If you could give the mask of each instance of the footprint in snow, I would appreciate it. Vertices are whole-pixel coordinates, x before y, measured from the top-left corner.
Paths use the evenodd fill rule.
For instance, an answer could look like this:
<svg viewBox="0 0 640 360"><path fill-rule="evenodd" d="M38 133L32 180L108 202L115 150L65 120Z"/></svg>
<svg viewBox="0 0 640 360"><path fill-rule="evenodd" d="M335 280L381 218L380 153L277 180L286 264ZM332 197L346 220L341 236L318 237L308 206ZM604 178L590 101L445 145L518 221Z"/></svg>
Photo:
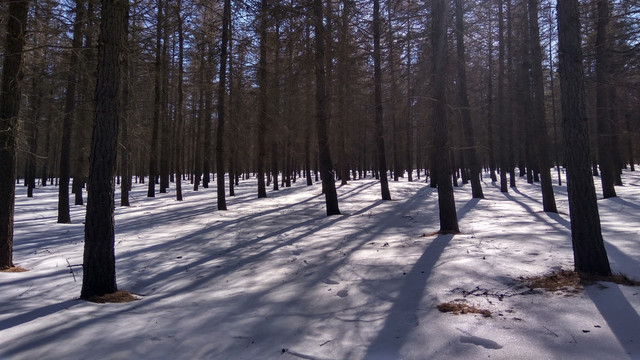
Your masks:
<svg viewBox="0 0 640 360"><path fill-rule="evenodd" d="M419 321L416 315L415 314L407 313L409 314L405 314L404 319L405 323L414 327L416 327L419 325Z"/></svg>
<svg viewBox="0 0 640 360"><path fill-rule="evenodd" d="M343 298L348 296L348 290L346 289L342 289L344 290L341 290L337 292L337 296L341 297Z"/></svg>

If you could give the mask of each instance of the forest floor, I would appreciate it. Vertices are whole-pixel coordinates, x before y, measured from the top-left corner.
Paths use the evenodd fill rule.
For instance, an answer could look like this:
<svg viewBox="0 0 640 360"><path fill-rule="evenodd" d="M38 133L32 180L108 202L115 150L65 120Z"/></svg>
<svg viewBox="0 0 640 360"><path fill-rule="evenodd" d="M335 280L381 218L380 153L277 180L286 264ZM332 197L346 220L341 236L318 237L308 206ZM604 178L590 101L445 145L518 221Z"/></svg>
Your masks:
<svg viewBox="0 0 640 360"><path fill-rule="evenodd" d="M518 187L504 194L486 178L484 184L485 200L472 199L468 185L454 189L462 235L430 235L438 230L437 193L423 182L390 182L393 201L381 201L378 181L358 179L338 188L341 216L326 217L319 183L307 188L300 180L293 187L270 193L268 199L256 199L256 179L242 181L228 201L228 211L216 211L215 187L194 192L186 189L184 202L176 202L174 190L146 199L146 185L134 184L131 208L116 207L117 286L137 295L139 301L102 305L79 300L82 272L84 206L72 206L72 224L56 224L57 187L37 187L34 198L27 198L25 187L18 185L16 200L14 262L29 271L0 274L0 359L517 359L640 359L640 288L599 281L591 285L568 283L553 291L528 286L524 279L572 269L573 263L566 186L554 186L559 214L543 213L539 186L518 178ZM603 232L612 269L640 281L640 172L624 172L618 198L598 199ZM438 311L442 309L466 310L464 314Z"/></svg>

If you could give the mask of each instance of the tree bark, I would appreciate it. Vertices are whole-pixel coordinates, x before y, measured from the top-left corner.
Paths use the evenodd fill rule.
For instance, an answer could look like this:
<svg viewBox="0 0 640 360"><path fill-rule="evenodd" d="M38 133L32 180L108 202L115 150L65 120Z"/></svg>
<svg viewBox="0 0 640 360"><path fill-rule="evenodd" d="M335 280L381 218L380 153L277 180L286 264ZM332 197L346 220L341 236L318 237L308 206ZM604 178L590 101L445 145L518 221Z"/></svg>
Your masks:
<svg viewBox="0 0 640 360"><path fill-rule="evenodd" d="M542 68L542 54L540 42L538 19L538 6L536 0L528 0L529 25L530 39L530 47L532 62L532 66L531 77L533 82L534 102L535 134L538 164L540 174L543 203L543 211L557 213L549 162L545 109L544 88Z"/></svg>
<svg viewBox="0 0 640 360"><path fill-rule="evenodd" d="M267 0L261 0L260 15L259 34L260 42L259 48L258 81L259 90L258 107L258 130L257 137L258 137L257 156L258 198L267 198L266 189L265 178L266 146L265 141L267 126L268 109L267 88L267 43L267 13L269 5Z"/></svg>
<svg viewBox="0 0 640 360"><path fill-rule="evenodd" d="M374 77L375 87L374 91L375 103L375 131L377 152L378 164L378 170L380 174L381 196L383 200L391 200L388 182L386 156L384 140L382 93L382 81L380 51L380 27L379 0L374 0L373 27L374 49L373 55L374 59Z"/></svg>
<svg viewBox="0 0 640 360"><path fill-rule="evenodd" d="M225 174L224 159L226 155L224 145L225 127L225 102L227 71L227 55L229 32L229 26L231 14L230 11L230 0L224 0L220 61L218 97L218 102L217 107L218 117L216 147L217 192L217 206L218 210L227 210L225 195Z"/></svg>
<svg viewBox="0 0 640 360"><path fill-rule="evenodd" d="M2 81L0 89L0 157L3 161L0 161L0 269L6 269L13 266L13 234L16 174L16 143L18 120L20 109L22 73L23 65L23 50L25 42L25 34L29 1L9 1L5 48L2 70Z"/></svg>
<svg viewBox="0 0 640 360"><path fill-rule="evenodd" d="M594 184L590 169L590 154L586 113L585 112L584 95L585 91L579 17L578 0L565 0L557 2L558 37L559 43L559 62L562 110L562 121L564 128L564 135L568 194L575 270L581 273L609 276L611 271L602 235Z"/></svg>
<svg viewBox="0 0 640 360"><path fill-rule="evenodd" d="M477 160L476 146L473 128L471 118L470 106L467 94L465 59L464 32L464 11L463 0L455 0L456 14L456 29L457 69L458 75L457 88L460 111L467 150L465 152L465 159L469 165L471 186L473 198L484 198L480 178L480 166Z"/></svg>
<svg viewBox="0 0 640 360"><path fill-rule="evenodd" d="M154 100L153 115L152 134L149 155L149 176L147 197L155 197L155 188L158 172L158 142L161 113L162 85L162 41L163 13L163 0L158 1L156 32L155 68Z"/></svg>
<svg viewBox="0 0 640 360"><path fill-rule="evenodd" d="M90 162L89 189L86 218L84 255L83 260L83 279L81 299L89 299L117 291L115 268L114 239L114 188L113 179L115 170L117 149L118 123L120 109L119 96L121 77L121 57L125 43L127 11L127 0L103 0L102 4L98 56L98 73L95 96L96 104Z"/></svg>
<svg viewBox="0 0 640 360"><path fill-rule="evenodd" d="M325 32L323 20L323 11L322 0L313 0L314 27L315 37L315 58L316 92L316 121L319 157L319 164L322 177L322 181L325 198L327 216L336 215L340 215L330 152L327 130L326 108L325 69L324 60L325 62Z"/></svg>
<svg viewBox="0 0 640 360"><path fill-rule="evenodd" d="M459 232L452 181L452 177L449 154L451 149L449 143L446 94L447 32L447 21L448 15L447 0L432 0L432 42L433 64L432 72L433 84L433 114L435 151L438 157L434 163L437 176L438 198L440 226L439 234L454 234Z"/></svg>
<svg viewBox="0 0 640 360"><path fill-rule="evenodd" d="M66 90L61 142L59 170L58 223L70 223L69 204L70 159L71 147L71 140L76 102L76 87L78 76L79 53L82 46L82 21L84 10L84 1L80 0L76 0L75 7L75 16L73 28L72 48L70 56L70 64Z"/></svg>
<svg viewBox="0 0 640 360"><path fill-rule="evenodd" d="M598 135L598 152L603 198L617 197L614 185L615 174L614 151L615 144L612 126L612 105L609 88L611 86L609 73L610 71L610 53L608 30L610 15L609 0L597 0L597 31L595 49L596 71L596 111Z"/></svg>

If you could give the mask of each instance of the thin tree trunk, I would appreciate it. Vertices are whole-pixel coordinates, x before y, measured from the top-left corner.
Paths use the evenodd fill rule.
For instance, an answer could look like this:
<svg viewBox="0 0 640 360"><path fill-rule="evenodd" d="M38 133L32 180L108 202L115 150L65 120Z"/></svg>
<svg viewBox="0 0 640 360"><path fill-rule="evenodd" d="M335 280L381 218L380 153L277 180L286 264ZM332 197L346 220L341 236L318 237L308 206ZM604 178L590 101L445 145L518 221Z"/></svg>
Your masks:
<svg viewBox="0 0 640 360"><path fill-rule="evenodd" d="M182 184L183 147L182 136L183 138L184 121L183 117L184 111L184 92L183 88L184 80L184 39L182 9L182 0L177 0L176 8L178 23L178 71L177 98L176 111L176 130L175 149L176 195L176 201L183 201Z"/></svg>
<svg viewBox="0 0 640 360"><path fill-rule="evenodd" d="M609 91L610 83L610 53L608 30L610 15L609 4L609 0L597 0L597 31L595 49L596 71L596 111L598 134L598 152L603 198L617 197L614 185L615 177L614 149L615 143L613 140L611 100Z"/></svg>
<svg viewBox="0 0 640 360"><path fill-rule="evenodd" d="M545 109L544 88L542 68L542 54L540 42L538 19L538 8L536 0L528 0L530 44L532 63L532 70L531 75L533 83L534 99L535 134L538 159L537 163L539 168L541 180L541 186L543 201L543 211L557 213L549 163Z"/></svg>
<svg viewBox="0 0 640 360"><path fill-rule="evenodd" d="M152 135L149 154L149 176L147 197L155 197L155 186L158 173L157 169L158 163L158 140L160 127L162 91L161 88L162 84L162 48L163 6L163 0L158 0L156 38L155 61L155 82L153 119L152 130Z"/></svg>
<svg viewBox="0 0 640 360"><path fill-rule="evenodd" d="M268 115L267 83L267 43L267 13L270 3L266 0L261 0L259 33L260 41L259 49L258 80L259 91L258 102L259 102L258 126L257 166L258 188L258 198L266 198L265 170L266 154L266 147L265 140L267 127L266 124Z"/></svg>
<svg viewBox="0 0 640 360"><path fill-rule="evenodd" d="M226 155L225 150L224 138L225 134L225 102L227 71L227 54L229 33L230 13L230 0L224 0L222 31L220 62L219 82L218 95L218 120L216 146L216 159L217 181L217 206L218 210L227 210L225 195L225 173L224 160Z"/></svg>
<svg viewBox="0 0 640 360"><path fill-rule="evenodd" d="M382 81L380 51L380 27L379 0L374 0L373 29L374 47L373 58L374 56L375 106L375 133L377 150L378 166L378 170L380 173L381 194L382 200L391 200L388 182L385 146L384 141L382 93Z"/></svg>
<svg viewBox="0 0 640 360"><path fill-rule="evenodd" d="M64 113L60 153L58 206L58 223L70 223L69 204L70 159L71 147L71 140L76 103L76 87L78 76L79 52L82 46L82 20L84 12L84 1L80 0L76 0L75 9L75 16L73 28L73 33L71 57L65 97L65 109Z"/></svg>
<svg viewBox="0 0 640 360"><path fill-rule="evenodd" d="M455 0L456 12L456 35L457 55L458 59L457 64L458 78L457 85L458 97L465 139L465 145L467 149L465 152L465 159L469 165L471 186L473 198L484 198L480 178L480 166L477 160L475 138L471 118L470 106L467 94L465 59L464 32L464 11L463 0Z"/></svg>
<svg viewBox="0 0 640 360"><path fill-rule="evenodd" d="M327 216L336 215L340 214L332 164L329 146L329 141L327 131L326 107L325 70L325 32L323 20L323 11L322 0L313 0L313 7L315 34L315 64L316 86L316 120L318 144L319 162L325 199Z"/></svg>

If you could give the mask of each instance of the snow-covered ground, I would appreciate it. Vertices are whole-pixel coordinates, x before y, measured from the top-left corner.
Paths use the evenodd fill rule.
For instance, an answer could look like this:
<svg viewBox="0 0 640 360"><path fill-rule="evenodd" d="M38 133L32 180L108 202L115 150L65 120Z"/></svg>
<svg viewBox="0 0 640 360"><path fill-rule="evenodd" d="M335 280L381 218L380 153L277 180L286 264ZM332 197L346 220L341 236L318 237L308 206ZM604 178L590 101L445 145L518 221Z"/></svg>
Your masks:
<svg viewBox="0 0 640 360"><path fill-rule="evenodd" d="M391 182L392 201L380 201L378 182L360 179L338 189L342 216L326 217L319 183L307 188L302 180L287 189L269 193L269 199L256 199L256 180L241 181L236 197L228 198L229 211L216 211L215 188L187 191L183 202L174 201L173 189L152 199L146 198L146 185L135 185L130 208L116 207L117 286L140 295L141 300L122 304L96 304L78 300L83 270L77 265L82 263L84 207L72 206L72 225L56 224L57 187L38 188L30 200L21 184L17 189L14 263L30 270L22 273L0 273L0 359L522 359L640 359L640 288L602 282L574 295L527 290L516 279L573 268L566 187L555 187L559 215L542 212L539 186L518 179L518 189L502 194L496 184L484 181L485 200L472 200L469 186L454 189L462 235L424 236L438 230L437 193L422 182ZM625 172L617 198L598 201L606 244L613 270L640 281L640 173ZM436 305L458 299L492 312L492 317L440 313Z"/></svg>

